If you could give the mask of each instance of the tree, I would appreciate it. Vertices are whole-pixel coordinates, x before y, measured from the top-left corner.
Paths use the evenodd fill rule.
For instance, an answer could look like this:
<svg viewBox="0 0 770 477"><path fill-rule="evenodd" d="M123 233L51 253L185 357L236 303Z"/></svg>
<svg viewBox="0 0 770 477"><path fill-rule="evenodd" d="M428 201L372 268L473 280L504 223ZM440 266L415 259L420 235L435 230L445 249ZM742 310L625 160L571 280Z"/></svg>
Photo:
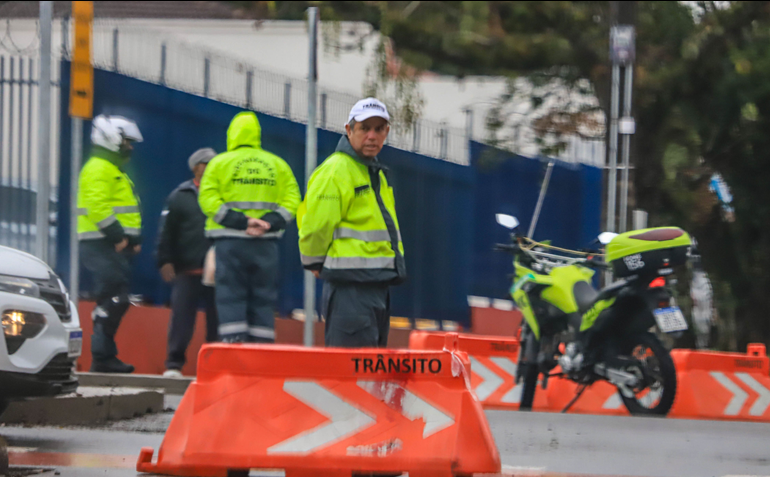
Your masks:
<svg viewBox="0 0 770 477"><path fill-rule="evenodd" d="M770 320L765 316L770 304L770 157L770 4L763 2L665 2L637 2L637 53L634 89L634 115L638 123L632 155L636 204L650 212L651 225L679 225L698 237L705 267L714 279L717 303L721 317L737 316L735 323L723 322L723 337L734 327L739 347L753 340L770 344ZM597 96L600 110L607 111L610 67L608 58L609 2L498 2L321 2L317 2L325 19L366 21L387 35L400 59L418 69L453 75L498 75L527 79L536 87L556 82L581 94ZM734 190L735 223L724 222L708 189L708 180L714 171L719 171ZM543 134L569 130L587 117L584 110L569 110L559 104L535 118L543 125ZM301 18L310 2L254 2L274 5L270 18ZM545 104L547 98L535 91L530 96L534 106ZM497 117L497 128L506 123ZM502 99L511 100L512 91Z"/></svg>

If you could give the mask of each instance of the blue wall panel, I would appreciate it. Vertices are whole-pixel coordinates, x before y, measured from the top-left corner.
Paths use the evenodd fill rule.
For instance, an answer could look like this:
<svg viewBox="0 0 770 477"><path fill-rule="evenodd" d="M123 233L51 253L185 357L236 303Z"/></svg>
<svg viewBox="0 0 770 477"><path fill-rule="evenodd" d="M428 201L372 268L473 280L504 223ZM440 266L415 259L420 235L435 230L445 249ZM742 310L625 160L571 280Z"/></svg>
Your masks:
<svg viewBox="0 0 770 477"><path fill-rule="evenodd" d="M382 162L390 168L389 175L395 191L409 275L408 283L394 289L392 304L394 315L456 321L468 325L467 295L505 298L512 268L510 257L490 251L494 243L507 240L507 230L495 223L494 214L500 212L518 216L524 230L528 229L547 163L472 143L472 167L464 167L386 146L381 155ZM167 195L181 182L190 178L186 159L196 148L211 147L220 152L225 150L228 123L240 108L106 71L95 70L95 114L119 114L136 120L146 140L137 146L128 169L142 202L144 247L134 264L132 291L155 303L166 303L170 289L159 277L154 258L159 217ZM551 239L557 245L576 248L587 246L599 232L602 182L601 169L557 162L535 235L535 239ZM305 125L258 113L262 127L264 148L286 159L304 190ZM58 251L57 272L68 278L70 122L66 115L68 99L62 94L62 116ZM302 307L303 275L298 253L296 225L290 226L282 242L279 312L286 313ZM321 161L335 150L340 134L318 130L318 156ZM62 63L62 91L68 91L69 64ZM88 151L90 122L84 122L84 140ZM87 273L82 274L85 289L89 285Z"/></svg>
<svg viewBox="0 0 770 477"><path fill-rule="evenodd" d="M510 285L510 275L513 269L510 255L491 251L494 243L506 243L510 240L508 230L496 223L494 214L503 213L516 216L520 222L520 231L526 234L531 222L548 161L522 157L472 142L472 165L476 173L474 215L473 266L472 295L506 299ZM551 240L554 245L566 248L577 249L588 247L600 231L602 191L602 171L594 167L565 163L558 160L555 165L534 235L534 240Z"/></svg>
<svg viewBox="0 0 770 477"><path fill-rule="evenodd" d="M394 185L410 280L394 290L392 300L393 314L410 317L453 320L468 324L468 312L466 299L470 285L470 246L472 234L468 218L472 216L473 178L472 169L387 147L381 153L381 161L390 168L390 176ZM199 147L212 147L219 152L225 150L227 125L240 108L102 70L95 70L95 114L116 114L135 119L143 133L144 143L137 144L128 170L142 202L144 247L134 263L132 290L155 304L168 301L169 288L160 278L154 260L158 221L166 197L179 183L190 178L186 158ZM304 190L305 126L288 120L258 113L263 133L263 147L287 160ZM291 225L281 243L282 254L279 307L283 314L302 307L303 277L298 251L296 225ZM70 127L67 95L62 95L62 117L60 185L60 227L57 270L64 277L68 277L69 250L68 219L70 160ZM340 135L321 130L319 134L319 160L333 153ZM62 63L62 91L68 91L69 64ZM84 135L87 152L90 122L84 122ZM84 289L88 286L88 275L82 272Z"/></svg>

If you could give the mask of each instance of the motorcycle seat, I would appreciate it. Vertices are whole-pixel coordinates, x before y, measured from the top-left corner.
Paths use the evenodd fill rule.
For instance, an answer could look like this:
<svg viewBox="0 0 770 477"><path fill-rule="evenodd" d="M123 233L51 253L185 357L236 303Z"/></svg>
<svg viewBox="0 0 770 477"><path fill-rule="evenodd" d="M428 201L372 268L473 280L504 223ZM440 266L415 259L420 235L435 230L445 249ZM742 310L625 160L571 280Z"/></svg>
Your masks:
<svg viewBox="0 0 770 477"><path fill-rule="evenodd" d="M588 282L580 281L575 284L573 288L573 292L580 314L584 313L590 309L594 304L599 296L599 292L594 289Z"/></svg>

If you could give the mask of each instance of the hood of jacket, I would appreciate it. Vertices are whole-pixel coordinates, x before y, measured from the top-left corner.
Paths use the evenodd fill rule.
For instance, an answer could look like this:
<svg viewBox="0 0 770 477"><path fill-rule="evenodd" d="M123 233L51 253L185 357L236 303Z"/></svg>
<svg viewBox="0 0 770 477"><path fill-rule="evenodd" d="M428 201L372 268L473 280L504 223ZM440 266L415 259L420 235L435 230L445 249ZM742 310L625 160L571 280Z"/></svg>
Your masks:
<svg viewBox="0 0 770 477"><path fill-rule="evenodd" d="M241 112L235 116L231 122L227 132L227 150L231 151L244 146L257 148L261 148L261 127L259 122L255 113L251 112Z"/></svg>

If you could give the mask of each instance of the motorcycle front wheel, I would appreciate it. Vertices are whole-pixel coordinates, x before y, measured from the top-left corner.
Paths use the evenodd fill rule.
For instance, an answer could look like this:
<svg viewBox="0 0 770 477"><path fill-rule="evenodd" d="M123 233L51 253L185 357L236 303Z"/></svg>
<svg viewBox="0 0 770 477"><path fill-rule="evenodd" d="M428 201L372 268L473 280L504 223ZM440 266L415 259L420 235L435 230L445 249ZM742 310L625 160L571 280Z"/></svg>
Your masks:
<svg viewBox="0 0 770 477"><path fill-rule="evenodd" d="M639 377L639 384L634 388L626 391L618 389L620 396L625 406L632 415L667 415L673 404L676 393L677 383L676 371L670 354L657 337L650 333L642 333L629 337L624 344L622 353L632 359L632 363L625 369Z"/></svg>

